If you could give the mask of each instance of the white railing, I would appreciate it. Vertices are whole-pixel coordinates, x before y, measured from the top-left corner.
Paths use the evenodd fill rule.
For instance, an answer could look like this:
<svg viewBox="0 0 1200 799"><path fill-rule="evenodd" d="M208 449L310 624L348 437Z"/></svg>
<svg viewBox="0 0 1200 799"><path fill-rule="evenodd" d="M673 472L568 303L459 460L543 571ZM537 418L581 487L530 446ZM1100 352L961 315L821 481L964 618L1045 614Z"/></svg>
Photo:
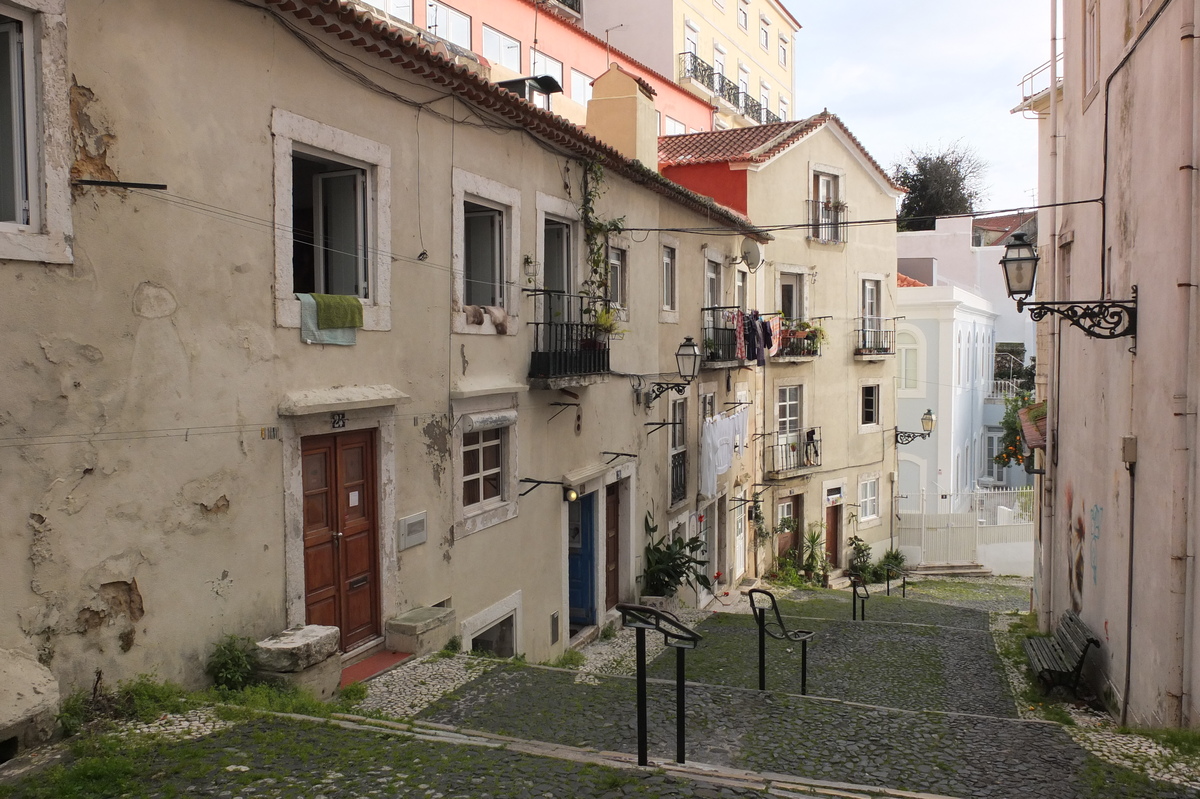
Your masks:
<svg viewBox="0 0 1200 799"><path fill-rule="evenodd" d="M983 548L999 545L1028 545L1028 560L1032 566L1034 495L1030 488L934 495L925 497L901 497L897 523L898 542L911 563L972 563L985 561Z"/></svg>
<svg viewBox="0 0 1200 799"><path fill-rule="evenodd" d="M1051 61L1047 61L1025 75L1020 83L1023 102L1026 101L1050 88L1050 73ZM1058 82L1062 81L1062 69L1063 53L1059 52L1056 57Z"/></svg>
<svg viewBox="0 0 1200 799"><path fill-rule="evenodd" d="M1013 380L993 380L989 382L987 399L1005 399L1015 396L1020 389L1018 383Z"/></svg>

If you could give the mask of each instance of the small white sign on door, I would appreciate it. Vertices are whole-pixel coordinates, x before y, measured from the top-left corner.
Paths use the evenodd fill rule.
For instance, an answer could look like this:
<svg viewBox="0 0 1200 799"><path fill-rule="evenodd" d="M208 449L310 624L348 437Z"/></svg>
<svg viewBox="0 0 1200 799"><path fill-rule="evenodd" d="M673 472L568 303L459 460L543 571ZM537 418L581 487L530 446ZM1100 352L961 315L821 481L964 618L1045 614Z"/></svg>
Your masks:
<svg viewBox="0 0 1200 799"><path fill-rule="evenodd" d="M349 507L355 507L359 505L359 491L351 491L349 494Z"/></svg>

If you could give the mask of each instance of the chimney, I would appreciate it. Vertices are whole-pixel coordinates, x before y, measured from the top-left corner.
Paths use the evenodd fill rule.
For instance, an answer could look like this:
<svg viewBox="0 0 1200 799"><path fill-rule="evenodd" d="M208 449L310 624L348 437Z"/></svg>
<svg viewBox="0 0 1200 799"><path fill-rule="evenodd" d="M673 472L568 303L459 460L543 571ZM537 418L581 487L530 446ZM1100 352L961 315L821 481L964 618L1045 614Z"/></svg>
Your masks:
<svg viewBox="0 0 1200 799"><path fill-rule="evenodd" d="M612 64L608 70L593 82L593 92L587 106L586 131L616 149L627 157L639 161L648 168L658 170L658 123L654 99L655 91L647 82Z"/></svg>

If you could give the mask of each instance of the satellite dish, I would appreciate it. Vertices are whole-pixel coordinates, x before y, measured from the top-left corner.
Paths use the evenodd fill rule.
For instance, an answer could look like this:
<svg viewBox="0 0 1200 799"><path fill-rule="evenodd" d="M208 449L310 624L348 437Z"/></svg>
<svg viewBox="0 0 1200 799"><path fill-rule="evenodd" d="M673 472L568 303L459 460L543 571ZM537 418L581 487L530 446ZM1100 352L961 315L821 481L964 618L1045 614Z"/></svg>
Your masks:
<svg viewBox="0 0 1200 799"><path fill-rule="evenodd" d="M744 238L741 247L741 259L752 271L758 268L761 264L763 259L762 246L755 240L751 238Z"/></svg>

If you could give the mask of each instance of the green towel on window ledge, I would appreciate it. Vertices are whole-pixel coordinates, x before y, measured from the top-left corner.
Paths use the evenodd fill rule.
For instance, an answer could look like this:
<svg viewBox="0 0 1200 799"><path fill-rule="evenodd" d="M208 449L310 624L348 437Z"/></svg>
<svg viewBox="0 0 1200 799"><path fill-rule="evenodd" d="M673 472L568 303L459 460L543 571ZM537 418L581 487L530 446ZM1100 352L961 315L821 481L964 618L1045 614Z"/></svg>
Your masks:
<svg viewBox="0 0 1200 799"><path fill-rule="evenodd" d="M332 295L312 293L312 297L316 303L317 319L318 329L346 328L363 328L363 310L361 301L358 297L349 295Z"/></svg>

